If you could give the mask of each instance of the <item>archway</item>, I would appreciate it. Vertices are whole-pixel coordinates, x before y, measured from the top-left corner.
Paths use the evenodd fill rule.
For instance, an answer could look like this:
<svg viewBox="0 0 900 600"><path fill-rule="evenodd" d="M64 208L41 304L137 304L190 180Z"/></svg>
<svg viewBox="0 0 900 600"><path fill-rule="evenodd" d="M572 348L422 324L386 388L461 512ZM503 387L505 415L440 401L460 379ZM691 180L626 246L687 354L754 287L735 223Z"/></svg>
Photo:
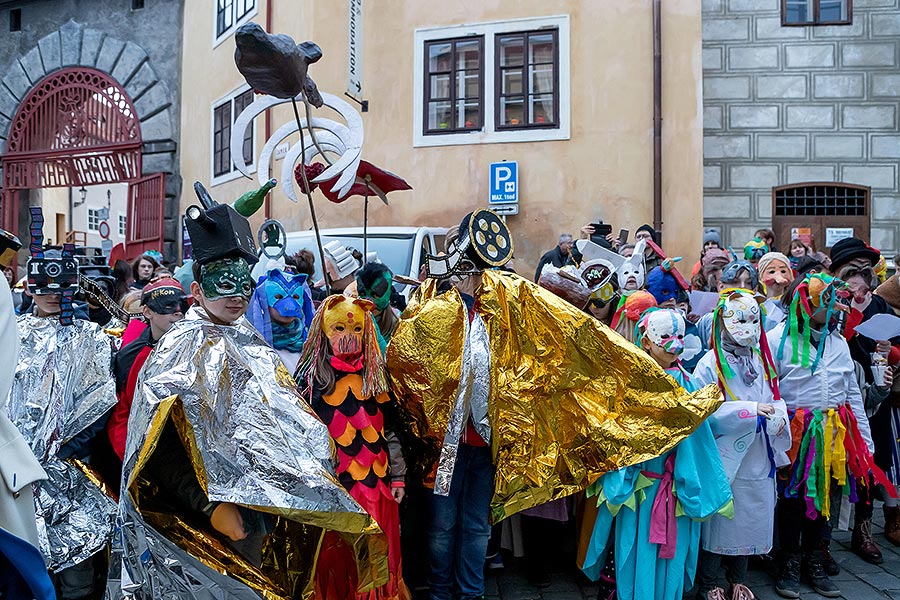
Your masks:
<svg viewBox="0 0 900 600"><path fill-rule="evenodd" d="M80 195L70 185L88 187L95 200L101 186L107 189L123 187L117 221L109 223L116 236L127 241L127 256L139 254L145 247L162 248L166 256L174 256L178 231L178 196L181 186L177 158L177 96L169 91L174 80L172 71L163 65L161 72L142 46L70 20L41 38L29 51L13 57L4 65L5 87L0 86L0 217L0 226L17 233L27 243L27 210L29 191L55 187L70 190L69 215L73 213L71 195ZM57 209L57 231L65 196L57 192L49 195ZM86 218L83 200L74 204L80 222ZM96 226L87 216L90 229L96 239ZM126 186L114 186L110 181L122 182ZM71 82L72 73L82 73ZM71 221L65 232L73 230Z"/></svg>

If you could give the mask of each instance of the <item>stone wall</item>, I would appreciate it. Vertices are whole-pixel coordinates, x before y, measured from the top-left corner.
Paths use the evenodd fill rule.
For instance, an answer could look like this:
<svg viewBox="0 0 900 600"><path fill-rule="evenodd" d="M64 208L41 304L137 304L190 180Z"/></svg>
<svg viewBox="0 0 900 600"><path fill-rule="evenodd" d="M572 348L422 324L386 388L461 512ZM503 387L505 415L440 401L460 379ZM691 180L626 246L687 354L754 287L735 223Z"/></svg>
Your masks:
<svg viewBox="0 0 900 600"><path fill-rule="evenodd" d="M6 3L0 11L0 22L5 28L9 21L9 9L18 8L22 11L22 31L16 32L4 31L0 39L0 155L5 150L7 133L19 103L38 81L51 72L70 66L86 66L108 73L122 86L131 98L139 117L143 146L143 174L166 173L165 243L163 251L166 256L178 256L176 243L180 236L178 211L181 180L179 169L179 132L183 13L181 0L146 0L144 9L131 10L131 0L45 0L36 2Z"/></svg>
<svg viewBox="0 0 900 600"><path fill-rule="evenodd" d="M900 46L900 0L854 0L852 26L781 27L780 0L703 0L704 144L704 225L721 228L724 242L742 246L757 228L772 226L772 187L791 183L832 181L872 186L871 243L891 258L900 241L900 188L898 184L898 159L900 155Z"/></svg>

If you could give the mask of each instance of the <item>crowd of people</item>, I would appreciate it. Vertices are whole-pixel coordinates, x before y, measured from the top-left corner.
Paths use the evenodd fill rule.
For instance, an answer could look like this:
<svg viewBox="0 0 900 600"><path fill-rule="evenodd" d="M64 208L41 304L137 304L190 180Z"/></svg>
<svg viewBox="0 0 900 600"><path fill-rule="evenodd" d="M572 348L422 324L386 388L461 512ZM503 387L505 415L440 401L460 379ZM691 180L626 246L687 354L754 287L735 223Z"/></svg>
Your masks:
<svg viewBox="0 0 900 600"><path fill-rule="evenodd" d="M775 591L784 598L799 598L802 579L825 597L840 596L829 539L834 528L852 527L852 550L869 563L883 562L879 542L900 546L900 512L895 485L900 479L900 377L900 338L874 339L855 331L872 317L900 312L900 286L878 251L855 237L838 241L827 256L795 238L786 256L775 249L775 233L763 229L737 253L711 229L687 278L664 251L652 226L639 227L633 245L593 223L583 226L579 241L566 234L541 259L532 284L512 272L512 235L492 212L471 213L447 233L445 254L429 258L408 306L387 266L335 241L324 247L325 279L314 282L315 256L307 250L268 261L260 277L251 276L257 255L240 234L243 217L224 205L187 220L194 258L176 266L154 251L107 268L101 257L32 243L25 279L19 283L8 259L0 293L1 345L11 350L0 371L0 473L7 488L0 497L0 598L176 597L181 598L245 597L246 589L268 598L481 598L487 569L503 568L503 557L524 556L530 581L547 586L549 565L562 557L600 584L600 599L753 599L745 577L752 557L773 568ZM873 501L884 503L885 541L872 536Z"/></svg>

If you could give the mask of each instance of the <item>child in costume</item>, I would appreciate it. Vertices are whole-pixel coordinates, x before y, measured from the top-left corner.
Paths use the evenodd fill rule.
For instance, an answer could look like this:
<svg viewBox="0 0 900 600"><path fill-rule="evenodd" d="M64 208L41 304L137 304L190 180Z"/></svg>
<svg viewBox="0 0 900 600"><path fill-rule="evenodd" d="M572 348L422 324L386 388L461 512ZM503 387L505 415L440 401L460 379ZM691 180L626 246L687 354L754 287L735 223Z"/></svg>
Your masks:
<svg viewBox="0 0 900 600"><path fill-rule="evenodd" d="M586 575L595 580L599 577L610 548L614 553L617 599L622 600L681 600L684 591L693 585L700 542L701 522L721 511L728 514L732 497L727 478L708 422L704 421L695 431L674 448L657 457L605 474L588 489L589 502L594 496L599 509L582 568ZM683 347L684 319L678 311L669 309L650 309L642 315L637 325L636 339L639 346L686 390L696 390L699 386L678 364L678 356Z"/></svg>
<svg viewBox="0 0 900 600"><path fill-rule="evenodd" d="M701 384L717 383L727 400L709 419L734 497L734 519L716 515L703 525L698 588L700 598L752 600L753 595L745 584L749 556L769 553L772 547L776 495L775 469L787 463L784 453L790 448L791 441L785 404L780 398L771 356L761 323L762 312L755 296L743 289L724 290L714 313L712 348L699 362L693 376ZM730 589L726 591L715 587L719 569L723 561L727 566L726 574Z"/></svg>
<svg viewBox="0 0 900 600"><path fill-rule="evenodd" d="M323 600L359 599L382 600L409 598L402 576L398 504L404 497L406 465L396 436L390 430L392 424L386 414L394 400L389 395L383 355L378 345L376 326L372 315L375 305L368 300L333 294L322 302L313 321L300 361L298 376L312 407L328 427L338 449L337 476L342 485L378 523L387 538L390 578L383 587L361 594L357 593L358 575L355 571L349 546L336 534L325 537L316 577L317 597Z"/></svg>
<svg viewBox="0 0 900 600"><path fill-rule="evenodd" d="M247 314L247 318L279 355L290 373L296 370L302 348L307 336L314 312L312 295L307 282L307 275L287 272L281 269L271 269L257 281Z"/></svg>
<svg viewBox="0 0 900 600"><path fill-rule="evenodd" d="M138 376L143 365L150 353L164 333L168 331L174 323L182 319L188 308L188 298L182 286L173 278L166 277L150 281L141 291L141 309L147 325L136 338L124 346L115 355L113 369L116 380L116 393L118 401L106 426L106 432L113 450L118 459L118 477L109 483L118 495L121 474L121 462L124 458L129 416Z"/></svg>
<svg viewBox="0 0 900 600"><path fill-rule="evenodd" d="M356 293L360 298L367 299L374 303L373 315L377 329L379 345L383 353L386 349L387 344L399 322L400 311L390 305L393 288L393 275L388 267L380 263L373 262L365 265L355 273Z"/></svg>
<svg viewBox="0 0 900 600"><path fill-rule="evenodd" d="M657 306L656 299L648 292L644 290L637 290L624 298L616 312L614 313L610 327L631 343L637 343L635 336L635 327L641 315L649 309Z"/></svg>
<svg viewBox="0 0 900 600"><path fill-rule="evenodd" d="M835 598L841 593L825 572L820 548L824 524L831 514L830 493L833 482L842 487L843 493L856 502L860 486L868 486L871 477L895 495L895 490L872 458L873 444L849 348L840 331L840 315L846 311L849 294L843 281L821 274L808 274L785 299L786 320L767 333L769 347L776 348L774 365L791 423L792 448L788 451L790 466L779 472L778 528L784 560L781 575L776 584L776 591L785 598L799 598L802 558L804 575L817 593Z"/></svg>
<svg viewBox="0 0 900 600"><path fill-rule="evenodd" d="M332 464L333 448L328 431L304 401L278 355L244 317L253 291L250 263L257 260L249 223L230 206L213 202L200 184L194 185L204 205L188 207L187 226L194 250L192 294L195 300L183 319L173 324L148 357L138 378L128 426L119 514L121 532L113 551L122 564L110 572L110 588L115 594L192 599L264 597L281 600L300 597L313 588L314 567L324 532L337 530L353 537L359 553L349 558L363 561L370 576L361 587L380 585L387 576L386 556L369 516L337 482Z"/></svg>
<svg viewBox="0 0 900 600"><path fill-rule="evenodd" d="M58 259L45 256L42 250L40 207L32 207L32 257L27 264L27 293L34 299L34 313L20 316L17 323L20 344L17 369L7 405L9 419L15 423L49 478L34 485L34 503L42 551L60 597L67 600L93 597L95 590L94 556L102 551L112 536L115 517L115 503L87 476L88 468L81 462L91 453L91 441L102 430L115 403L115 386L111 371L112 345L109 337L94 323L73 317L71 300L78 287L78 267L69 246Z"/></svg>

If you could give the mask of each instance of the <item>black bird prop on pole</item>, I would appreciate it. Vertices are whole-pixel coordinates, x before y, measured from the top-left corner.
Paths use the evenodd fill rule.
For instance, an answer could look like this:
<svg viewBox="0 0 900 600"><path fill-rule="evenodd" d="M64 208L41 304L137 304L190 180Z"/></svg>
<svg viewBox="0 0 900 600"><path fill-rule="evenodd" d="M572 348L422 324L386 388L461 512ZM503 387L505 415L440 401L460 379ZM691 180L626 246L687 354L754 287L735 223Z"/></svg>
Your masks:
<svg viewBox="0 0 900 600"><path fill-rule="evenodd" d="M321 48L313 42L295 43L291 37L283 34L268 34L257 24L252 22L239 27L235 35L236 46L235 61L237 68L254 91L283 99L290 99L298 128L301 147L305 147L304 130L297 106L296 97L301 94L306 106L307 122L311 122L309 104L321 108L323 101L314 82L307 74L309 65L318 61L322 56ZM303 174L303 188L307 198L317 243L326 290L330 295L331 287L325 264L325 256L313 200L305 172Z"/></svg>

